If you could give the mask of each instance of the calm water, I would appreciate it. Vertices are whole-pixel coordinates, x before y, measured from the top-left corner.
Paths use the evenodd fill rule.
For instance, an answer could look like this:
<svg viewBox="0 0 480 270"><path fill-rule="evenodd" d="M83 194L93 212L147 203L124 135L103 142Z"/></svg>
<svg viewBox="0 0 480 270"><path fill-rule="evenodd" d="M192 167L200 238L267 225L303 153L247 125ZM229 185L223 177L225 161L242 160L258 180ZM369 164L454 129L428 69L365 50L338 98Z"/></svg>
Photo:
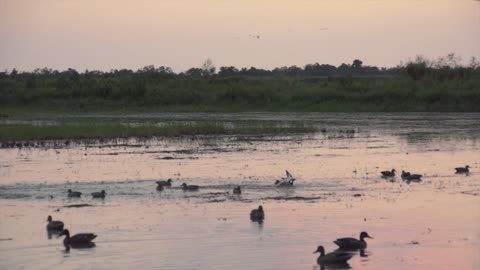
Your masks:
<svg viewBox="0 0 480 270"><path fill-rule="evenodd" d="M320 269L312 252L321 244L330 252L336 247L332 241L339 237L357 236L363 229L376 239L369 240L366 256L357 255L348 262L352 269L480 269L480 114L285 114L249 113L243 114L159 114L121 116L123 121L130 123L145 121L193 121L213 118L226 121L241 120L300 120L309 122L327 130L316 134L275 137L269 136L235 136L119 141L89 144L71 144L67 147L44 148L0 149L0 269ZM61 238L49 237L45 229L46 217L51 214L56 219L63 220L72 233L93 232L98 235L95 248L65 252ZM423 182L408 184L397 177L391 181L379 177L380 171L393 169L423 174ZM275 188L272 183L283 175L287 168L297 179L295 187L290 189ZM267 218L263 224L253 223L248 218L250 210L262 204ZM174 180L173 187L157 193L155 181L169 178ZM199 192L184 192L177 187L183 182L202 186ZM86 194L104 189L108 194L106 200L95 200ZM76 117L66 116L45 120L40 117L29 121L47 122L70 121ZM81 199L67 199L66 192L69 188L85 193ZM472 166L470 175L456 175L453 168L468 165ZM240 184L243 192L239 197L227 193ZM63 206L82 203L93 206L80 208L67 208ZM109 119L120 116L91 116L82 119L96 118Z"/></svg>

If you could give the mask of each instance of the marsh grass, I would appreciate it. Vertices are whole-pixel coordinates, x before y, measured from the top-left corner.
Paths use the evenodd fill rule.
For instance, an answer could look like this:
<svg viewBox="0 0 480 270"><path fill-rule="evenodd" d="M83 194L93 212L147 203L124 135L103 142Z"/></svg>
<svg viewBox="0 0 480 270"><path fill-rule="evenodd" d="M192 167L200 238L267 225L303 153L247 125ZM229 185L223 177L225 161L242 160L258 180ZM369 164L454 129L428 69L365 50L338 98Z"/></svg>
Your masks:
<svg viewBox="0 0 480 270"><path fill-rule="evenodd" d="M73 81L69 87L58 87L53 79L37 85L32 89L28 89L22 80L4 79L0 81L0 109L0 114L47 111L60 112L102 112L125 111L187 112L291 111L378 112L413 111L480 111L480 76L467 74L463 77L448 79L441 79L427 74L419 81L404 76L394 77L364 77L307 78L287 77L216 77L202 78L178 76L158 81L145 80L140 88L132 77L92 80L90 84Z"/></svg>
<svg viewBox="0 0 480 270"><path fill-rule="evenodd" d="M183 122L167 122L157 123L151 122L131 124L98 122L86 123L61 123L45 125L25 124L0 124L0 142L43 140L69 140L92 139L136 138L165 137L205 135L281 135L301 133L311 133L317 131L315 127L299 121L290 122L268 121L202 121L190 122L187 121Z"/></svg>

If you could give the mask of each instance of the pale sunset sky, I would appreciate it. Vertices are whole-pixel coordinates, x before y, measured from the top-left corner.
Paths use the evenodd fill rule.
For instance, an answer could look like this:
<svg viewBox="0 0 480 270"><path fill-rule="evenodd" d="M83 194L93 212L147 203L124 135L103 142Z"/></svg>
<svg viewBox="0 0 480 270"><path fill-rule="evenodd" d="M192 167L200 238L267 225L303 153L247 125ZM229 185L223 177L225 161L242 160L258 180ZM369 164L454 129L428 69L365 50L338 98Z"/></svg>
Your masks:
<svg viewBox="0 0 480 270"><path fill-rule="evenodd" d="M302 66L316 62L336 65L350 63L357 58L363 60L364 64L390 67L419 55L434 58L451 53L459 54L467 64L472 56L480 58L480 1L470 0L300 0L293 1L273 0L0 0L0 70L8 69L29 70L45 67L62 70L68 68L80 70L137 69L147 65L171 66L177 73L199 65L209 57L217 67L224 66L270 68L293 65Z"/></svg>

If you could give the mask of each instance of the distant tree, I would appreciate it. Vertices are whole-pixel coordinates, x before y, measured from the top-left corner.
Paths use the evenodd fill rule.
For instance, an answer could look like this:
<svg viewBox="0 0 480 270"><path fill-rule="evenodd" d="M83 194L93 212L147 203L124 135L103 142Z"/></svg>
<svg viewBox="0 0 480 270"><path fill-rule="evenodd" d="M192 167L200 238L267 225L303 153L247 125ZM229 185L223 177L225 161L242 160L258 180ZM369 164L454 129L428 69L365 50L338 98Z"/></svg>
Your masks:
<svg viewBox="0 0 480 270"><path fill-rule="evenodd" d="M199 77L202 76L202 69L198 68L191 68L183 73L187 76Z"/></svg>
<svg viewBox="0 0 480 270"><path fill-rule="evenodd" d="M169 75L174 74L173 70L170 67L160 66L156 69L157 74L158 73L164 75Z"/></svg>
<svg viewBox="0 0 480 270"><path fill-rule="evenodd" d="M347 75L350 71L350 66L347 64L343 63L337 68L340 74L343 75Z"/></svg>
<svg viewBox="0 0 480 270"><path fill-rule="evenodd" d="M211 59L208 59L204 61L201 67L201 75L204 76L210 76L214 74L215 74L216 69Z"/></svg>
<svg viewBox="0 0 480 270"><path fill-rule="evenodd" d="M480 68L480 62L476 57L472 57L470 61L469 66L471 69L475 70Z"/></svg>
<svg viewBox="0 0 480 270"><path fill-rule="evenodd" d="M219 73L218 71L219 76L232 76L237 75L238 71L239 73L238 69L232 66L228 67L220 67Z"/></svg>
<svg viewBox="0 0 480 270"><path fill-rule="evenodd" d="M357 59L355 59L352 64L352 68L357 69L361 69L362 67L363 62L361 60Z"/></svg>
<svg viewBox="0 0 480 270"><path fill-rule="evenodd" d="M444 57L439 57L433 64L434 67L439 69L446 68L446 69L451 68L453 69L458 67L461 65L459 64L461 61L461 57L457 56L453 53L451 53Z"/></svg>
<svg viewBox="0 0 480 270"><path fill-rule="evenodd" d="M430 66L430 64L428 60L421 56L417 56L415 60L416 61L411 61L407 62L405 69L408 76L412 78L414 80L419 80L423 79L427 72Z"/></svg>
<svg viewBox="0 0 480 270"><path fill-rule="evenodd" d="M272 74L275 76L283 76L287 74L288 72L288 67L284 66L282 67L278 67L272 70Z"/></svg>

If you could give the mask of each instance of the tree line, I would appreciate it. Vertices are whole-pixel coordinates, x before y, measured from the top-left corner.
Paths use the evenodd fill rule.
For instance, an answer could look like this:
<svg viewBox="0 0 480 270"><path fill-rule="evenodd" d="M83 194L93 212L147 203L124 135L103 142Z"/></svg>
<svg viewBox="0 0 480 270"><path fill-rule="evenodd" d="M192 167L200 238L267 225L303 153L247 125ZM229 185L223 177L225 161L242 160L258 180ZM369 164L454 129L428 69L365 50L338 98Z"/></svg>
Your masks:
<svg viewBox="0 0 480 270"><path fill-rule="evenodd" d="M28 72L19 72L15 70L0 72L0 107L27 108L37 107L48 108L84 109L94 108L149 108L171 110L237 110L338 110L353 111L358 110L369 111L410 110L425 111L438 110L461 111L478 111L477 105L480 101L480 64L474 57L467 65L462 65L460 59L452 54L434 60L430 60L420 56L392 68L381 68L365 65L357 58L350 64L343 64L336 66L325 64L308 64L301 68L296 66L282 67L272 69L224 67L216 68L211 60L207 60L200 67L192 68L176 74L170 67L149 65L137 70L124 69L105 71L89 71L79 72L73 68L61 71L44 68Z"/></svg>

